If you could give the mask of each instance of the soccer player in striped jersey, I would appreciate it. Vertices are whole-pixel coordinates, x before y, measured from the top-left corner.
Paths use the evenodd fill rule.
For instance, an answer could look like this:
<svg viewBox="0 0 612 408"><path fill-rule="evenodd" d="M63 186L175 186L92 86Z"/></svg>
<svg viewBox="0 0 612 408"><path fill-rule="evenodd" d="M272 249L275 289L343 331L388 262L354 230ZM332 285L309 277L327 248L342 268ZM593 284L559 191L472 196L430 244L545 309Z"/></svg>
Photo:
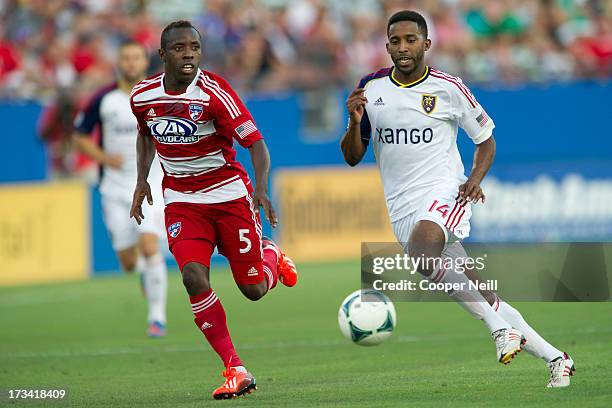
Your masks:
<svg viewBox="0 0 612 408"><path fill-rule="evenodd" d="M420 14L412 11L400 11L389 19L387 28L388 42L386 48L395 66L365 76L348 98L346 105L350 116L347 130L340 144L346 161L351 167L361 162L368 145L372 144L383 183L389 214L396 237L411 257L440 258L463 258L467 256L459 241L469 236L471 205L486 200L480 184L490 167L495 153L495 142L492 134L494 123L460 79L427 66L423 55L430 47L426 22ZM449 292L450 296L477 318L483 320L495 342L498 362L508 364L523 347L530 353L545 360L550 372L548 387L567 387L575 365L570 357L547 342L528 324L517 310L491 292L469 290L468 279L476 279L475 271L465 272L434 268L431 262L419 264L419 271L431 281L449 283L466 289ZM466 178L456 142L458 126L463 128L476 146L471 174Z"/></svg>
<svg viewBox="0 0 612 408"><path fill-rule="evenodd" d="M228 259L235 280L242 293L251 300L258 300L275 287L279 279L285 286L294 286L297 281L297 272L294 264L271 239L263 237L258 209L262 208L266 218L274 228L278 221L268 195L269 154L265 143L251 115L229 84L220 76L199 68L201 57L201 36L188 20L169 23L162 33L159 54L164 66L164 72L142 81L133 88L131 99L132 110L138 121L139 136L137 141L138 163L138 178L134 194L131 214L139 224L143 220L142 205L145 198L152 204L151 187L147 182L147 175L156 150L164 173L162 185L165 205L165 218L169 245L181 271L184 284L189 296L196 324L212 347L217 352L226 368L223 372L226 381L211 394L216 399L231 398L251 392L256 388L255 378L245 368L234 347L227 328L225 311L211 287L209 277L210 259L215 247ZM257 184L253 187L245 170L235 159L234 140L249 150Z"/></svg>

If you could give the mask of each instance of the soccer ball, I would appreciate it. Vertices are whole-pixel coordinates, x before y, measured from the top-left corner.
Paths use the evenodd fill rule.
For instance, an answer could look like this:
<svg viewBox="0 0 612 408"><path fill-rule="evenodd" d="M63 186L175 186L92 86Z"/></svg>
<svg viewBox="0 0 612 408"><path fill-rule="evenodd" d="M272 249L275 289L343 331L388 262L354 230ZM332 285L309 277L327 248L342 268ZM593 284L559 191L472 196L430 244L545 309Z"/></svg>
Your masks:
<svg viewBox="0 0 612 408"><path fill-rule="evenodd" d="M341 331L346 338L359 345L366 346L378 345L390 337L396 325L396 312L393 304L387 296L376 290L369 289L367 290L357 290L345 298L340 307L338 314L338 320Z"/></svg>

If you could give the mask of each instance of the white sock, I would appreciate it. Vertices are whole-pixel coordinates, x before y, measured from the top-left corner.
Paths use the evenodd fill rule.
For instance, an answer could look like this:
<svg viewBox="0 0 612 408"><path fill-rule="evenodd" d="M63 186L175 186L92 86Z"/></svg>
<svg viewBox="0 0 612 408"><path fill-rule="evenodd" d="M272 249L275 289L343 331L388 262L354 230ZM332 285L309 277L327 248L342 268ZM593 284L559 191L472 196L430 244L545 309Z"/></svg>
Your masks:
<svg viewBox="0 0 612 408"><path fill-rule="evenodd" d="M483 321L491 333L493 333L498 330L512 327L510 323L503 319L486 300L478 290L469 288L469 279L464 273L449 269L440 269L432 273L428 279L433 282L456 283L461 284L464 289L451 292L448 295L461 305L465 309L476 318ZM468 257L461 244L456 243L445 247L441 256L455 259ZM458 264L453 261L453 265Z"/></svg>
<svg viewBox="0 0 612 408"><path fill-rule="evenodd" d="M148 305L148 322L156 321L165 324L166 320L166 307L167 285L167 271L164 258L160 254L156 254L145 259L145 266L143 274L143 283Z"/></svg>
<svg viewBox="0 0 612 408"><path fill-rule="evenodd" d="M147 266L145 259L142 255L138 255L136 265L134 271L138 274L142 274L144 273L146 269L146 264Z"/></svg>
<svg viewBox="0 0 612 408"><path fill-rule="evenodd" d="M247 371L245 367L243 366L235 366L231 367L234 368L237 372L241 372L246 373Z"/></svg>
<svg viewBox="0 0 612 408"><path fill-rule="evenodd" d="M538 334L524 319L520 312L513 307L496 296L496 300L493 306L497 306L497 313L507 321L515 328L521 331L525 337L527 341L524 347L527 352L546 361L551 361L558 357L563 355L563 352L554 347Z"/></svg>

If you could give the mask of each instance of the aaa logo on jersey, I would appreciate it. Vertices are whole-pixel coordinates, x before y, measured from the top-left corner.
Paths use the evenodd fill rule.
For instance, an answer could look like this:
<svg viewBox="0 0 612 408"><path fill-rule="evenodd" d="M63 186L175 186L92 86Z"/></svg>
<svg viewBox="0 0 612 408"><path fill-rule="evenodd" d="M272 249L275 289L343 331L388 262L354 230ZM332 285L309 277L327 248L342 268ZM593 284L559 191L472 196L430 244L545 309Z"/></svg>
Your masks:
<svg viewBox="0 0 612 408"><path fill-rule="evenodd" d="M203 106L199 104L189 104L189 113L192 120L195 121L199 120L201 118L203 111Z"/></svg>
<svg viewBox="0 0 612 408"><path fill-rule="evenodd" d="M152 134L160 143L169 144L189 144L199 142L199 137L195 134L198 126L193 122L187 119L167 116L156 118L152 118L146 122Z"/></svg>
<svg viewBox="0 0 612 408"><path fill-rule="evenodd" d="M436 95L427 94L423 94L422 97L422 107L425 112L425 113L429 114L433 112L435 108L437 99Z"/></svg>
<svg viewBox="0 0 612 408"><path fill-rule="evenodd" d="M176 238L179 234L181 230L182 223L180 222L175 222L168 227L168 233L172 238Z"/></svg>

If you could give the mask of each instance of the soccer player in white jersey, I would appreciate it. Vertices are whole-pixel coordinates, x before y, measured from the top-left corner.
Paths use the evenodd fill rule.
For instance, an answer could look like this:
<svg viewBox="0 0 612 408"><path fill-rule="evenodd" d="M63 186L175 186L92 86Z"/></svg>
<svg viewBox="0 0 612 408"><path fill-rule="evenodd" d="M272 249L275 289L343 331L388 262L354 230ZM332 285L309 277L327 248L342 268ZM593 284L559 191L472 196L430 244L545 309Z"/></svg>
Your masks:
<svg viewBox="0 0 612 408"><path fill-rule="evenodd" d="M494 123L460 79L427 66L423 55L431 46L424 17L413 11L400 11L389 19L387 28L388 42L386 46L394 66L366 76L348 98L346 105L350 116L347 130L340 143L346 162L353 167L363 158L368 145L372 143L384 188L389 214L396 237L411 257L439 258L455 258L467 256L459 241L469 236L471 205L486 201L480 183L488 171L495 156ZM498 361L507 365L524 346L526 351L545 360L550 372L548 387L568 387L575 365L570 357L547 342L527 323L516 309L499 299L494 292L469 291L468 278L476 279L474 271L463 273L432 267L431 263L421 263L419 272L433 282L460 283L467 289L449 292L450 296L475 317L484 321L496 344ZM466 178L456 142L458 127L463 128L476 146L470 175Z"/></svg>
<svg viewBox="0 0 612 408"><path fill-rule="evenodd" d="M130 109L130 94L134 85L145 77L148 64L148 57L145 49L141 44L130 42L121 45L118 56L118 77L116 83L102 89L92 98L88 105L76 118L74 139L76 147L99 163L102 167L100 187L104 219L122 268L127 272L138 271L141 275L143 288L148 304L148 325L147 334L151 337L160 337L166 335L166 308L167 274L165 261L159 249L160 238L165 239L165 232L161 185L163 174L157 158L153 163L149 177L156 199L153 206L144 206L143 210L147 219L140 225L130 219L131 200L137 177L136 158L137 123ZM97 127L100 132L100 146L91 137L92 133Z"/></svg>

